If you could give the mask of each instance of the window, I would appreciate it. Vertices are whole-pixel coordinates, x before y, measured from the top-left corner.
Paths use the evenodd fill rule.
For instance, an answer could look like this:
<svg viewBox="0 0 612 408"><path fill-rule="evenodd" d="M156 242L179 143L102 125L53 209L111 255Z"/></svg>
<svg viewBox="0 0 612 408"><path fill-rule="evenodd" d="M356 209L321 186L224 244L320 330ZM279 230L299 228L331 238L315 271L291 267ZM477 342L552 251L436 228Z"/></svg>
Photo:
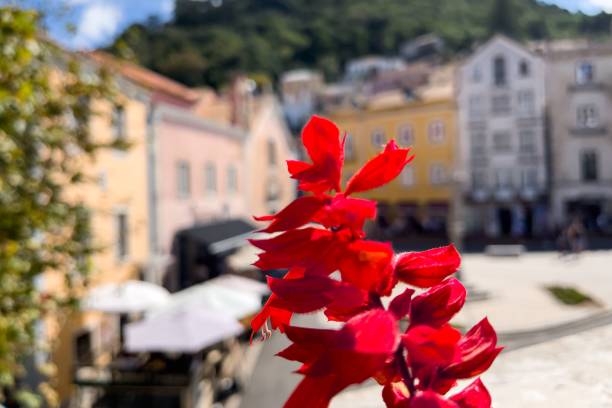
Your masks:
<svg viewBox="0 0 612 408"><path fill-rule="evenodd" d="M595 106L591 104L586 105L582 105L577 108L577 126L581 128L596 128L599 124L599 119L597 110Z"/></svg>
<svg viewBox="0 0 612 408"><path fill-rule="evenodd" d="M207 163L205 169L205 190L209 193L215 193L217 190L217 179L216 168L213 163Z"/></svg>
<svg viewBox="0 0 612 408"><path fill-rule="evenodd" d="M579 63L576 69L576 84L587 84L593 82L594 78L594 68L592 63L585 61Z"/></svg>
<svg viewBox="0 0 612 408"><path fill-rule="evenodd" d="M445 135L445 129L443 121L436 120L438 121L431 122L428 127L428 137L429 143L434 144L443 144Z"/></svg>
<svg viewBox="0 0 612 408"><path fill-rule="evenodd" d="M598 161L597 152L592 150L582 151L581 158L581 172L583 181L596 181L598 178Z"/></svg>
<svg viewBox="0 0 612 408"><path fill-rule="evenodd" d="M407 147L413 145L414 143L413 129L411 125L406 124L401 126L400 126L398 130L398 138L399 142L403 147Z"/></svg>
<svg viewBox="0 0 612 408"><path fill-rule="evenodd" d="M372 144L376 147L380 147L385 145L386 141L384 133L384 131L380 129L377 129L372 132Z"/></svg>
<svg viewBox="0 0 612 408"><path fill-rule="evenodd" d="M488 183L487 176L487 172L483 170L476 170L472 172L472 184L474 189L481 189L486 187Z"/></svg>
<svg viewBox="0 0 612 408"><path fill-rule="evenodd" d="M528 77L530 74L530 67L529 62L525 60L521 60L519 64L519 73L520 77Z"/></svg>
<svg viewBox="0 0 612 408"><path fill-rule="evenodd" d="M229 165L227 171L227 187L229 192L234 193L238 191L238 176L236 167L233 165Z"/></svg>
<svg viewBox="0 0 612 408"><path fill-rule="evenodd" d="M497 188L507 188L512 187L513 183L513 175L511 169L497 169L495 172L495 180Z"/></svg>
<svg viewBox="0 0 612 408"><path fill-rule="evenodd" d="M507 132L498 132L493 134L493 147L496 152L507 152L512 150L511 139L511 134Z"/></svg>
<svg viewBox="0 0 612 408"><path fill-rule="evenodd" d="M106 170L102 170L98 175L97 182L98 185L101 190L101 191L106 192L108 191L108 173Z"/></svg>
<svg viewBox="0 0 612 408"><path fill-rule="evenodd" d="M518 110L521 116L528 116L533 115L534 111L535 111L534 96L533 92L530 90L522 90L518 91L517 98L518 106Z"/></svg>
<svg viewBox="0 0 612 408"><path fill-rule="evenodd" d="M344 144L344 153L345 159L350 161L354 159L354 142L352 134L348 133L347 132Z"/></svg>
<svg viewBox="0 0 612 408"><path fill-rule="evenodd" d="M123 260L127 258L129 253L128 224L128 217L126 211L116 212L115 218L116 228L116 256L118 260Z"/></svg>
<svg viewBox="0 0 612 408"><path fill-rule="evenodd" d="M478 83L481 82L482 78L482 72L480 68L480 67L477 66L473 68L472 73L472 80L474 83Z"/></svg>
<svg viewBox="0 0 612 408"><path fill-rule="evenodd" d="M498 115L509 114L511 110L511 101L509 95L496 95L492 97L491 104L491 110L494 115Z"/></svg>
<svg viewBox="0 0 612 408"><path fill-rule="evenodd" d="M538 174L537 169L533 168L522 169L521 176L521 184L523 188L536 188L538 185Z"/></svg>
<svg viewBox="0 0 612 408"><path fill-rule="evenodd" d="M521 130L519 133L519 146L520 152L525 153L534 153L536 149L535 142L535 136L534 131L530 130Z"/></svg>
<svg viewBox="0 0 612 408"><path fill-rule="evenodd" d="M469 99L469 115L471 119L477 119L482 118L484 112L483 109L482 103L482 99L480 95L472 95Z"/></svg>
<svg viewBox="0 0 612 408"><path fill-rule="evenodd" d="M507 84L506 62L504 56L496 56L493 61L493 70L494 84L497 86L503 86Z"/></svg>
<svg viewBox="0 0 612 408"><path fill-rule="evenodd" d="M115 105L112 112L111 123L113 133L113 137L116 141L120 141L124 140L126 136L125 127L125 110L123 106L119 105Z"/></svg>
<svg viewBox="0 0 612 408"><path fill-rule="evenodd" d="M190 196L191 191L190 171L190 167L188 162L184 161L179 161L177 164L177 192L179 198L186 198Z"/></svg>
<svg viewBox="0 0 612 408"><path fill-rule="evenodd" d="M482 156L486 154L486 134L483 132L476 132L471 134L471 151L474 156Z"/></svg>
<svg viewBox="0 0 612 408"><path fill-rule="evenodd" d="M276 147L275 142L272 140L268 140L267 145L268 163L271 167L277 164L277 160Z"/></svg>
<svg viewBox="0 0 612 408"><path fill-rule="evenodd" d="M414 167L412 166L405 166L401 173L400 178L401 184L405 187L410 187L414 185L415 183Z"/></svg>
<svg viewBox="0 0 612 408"><path fill-rule="evenodd" d="M443 184L447 182L447 170L445 166L441 164L432 164L430 167L430 183L433 185L438 185Z"/></svg>

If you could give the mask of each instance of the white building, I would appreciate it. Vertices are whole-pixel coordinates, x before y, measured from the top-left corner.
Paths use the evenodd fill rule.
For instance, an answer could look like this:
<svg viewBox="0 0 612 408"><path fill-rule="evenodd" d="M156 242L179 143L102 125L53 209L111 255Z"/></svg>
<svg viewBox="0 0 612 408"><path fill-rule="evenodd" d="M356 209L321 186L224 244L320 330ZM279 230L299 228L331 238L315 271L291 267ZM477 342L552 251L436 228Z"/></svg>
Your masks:
<svg viewBox="0 0 612 408"><path fill-rule="evenodd" d="M323 86L323 77L319 72L303 69L299 69L285 72L281 78L281 89L283 110L290 127L294 130L300 129L317 109L317 102L318 94Z"/></svg>
<svg viewBox="0 0 612 408"><path fill-rule="evenodd" d="M543 234L547 229L547 155L545 139L545 64L542 58L510 39L497 35L477 49L462 65L458 74L458 100L461 160L462 169L466 174L467 234L483 234L493 237L503 236L516 237Z"/></svg>
<svg viewBox="0 0 612 408"><path fill-rule="evenodd" d="M558 226L562 226L574 217L581 217L590 231L599 231L607 229L612 212L612 122L609 118L612 111L612 44L592 44L582 41L560 47L553 43L542 49L547 61L547 87L550 122L552 176L552 206L554 218Z"/></svg>

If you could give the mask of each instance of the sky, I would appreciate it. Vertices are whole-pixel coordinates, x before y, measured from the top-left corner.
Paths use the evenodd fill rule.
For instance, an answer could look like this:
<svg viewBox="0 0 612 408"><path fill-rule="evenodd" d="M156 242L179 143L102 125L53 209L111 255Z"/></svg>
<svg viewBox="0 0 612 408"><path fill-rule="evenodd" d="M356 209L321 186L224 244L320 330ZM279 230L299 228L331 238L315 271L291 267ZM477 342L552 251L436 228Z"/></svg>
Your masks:
<svg viewBox="0 0 612 408"><path fill-rule="evenodd" d="M152 15L158 16L163 21L170 19L173 12L174 0L0 0L0 4L14 3L24 6L42 9L48 16L46 21L51 37L67 47L73 49L89 49L107 45L128 26L135 22L142 22ZM598 13L602 10L612 12L612 0L541 0L547 3L553 3L572 11L580 11L590 14ZM72 34L65 28L68 24L74 26L76 31ZM193 0L197 1L210 1L208 0Z"/></svg>

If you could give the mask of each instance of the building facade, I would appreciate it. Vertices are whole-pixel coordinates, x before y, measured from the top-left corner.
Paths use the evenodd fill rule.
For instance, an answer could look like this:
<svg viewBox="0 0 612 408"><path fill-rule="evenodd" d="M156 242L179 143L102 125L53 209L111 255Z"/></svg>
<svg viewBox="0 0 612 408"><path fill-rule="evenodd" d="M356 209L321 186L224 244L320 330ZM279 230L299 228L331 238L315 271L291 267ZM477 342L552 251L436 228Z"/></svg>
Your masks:
<svg viewBox="0 0 612 408"><path fill-rule="evenodd" d="M495 36L475 51L461 66L457 78L461 162L460 166L465 177L466 221L466 234L471 235L485 235L491 237L521 237L546 234L549 223L547 212L547 186L548 180L545 111L545 61L517 43L503 36Z"/></svg>
<svg viewBox="0 0 612 408"><path fill-rule="evenodd" d="M612 123L609 118L609 114L612 110L612 96L610 92L612 85L612 47L608 44L576 43L562 48L551 44L543 51L547 60L548 104L550 123L552 178L552 207L556 227L562 227L576 217L581 218L587 229L592 232L609 232L609 219L612 219L612 160Z"/></svg>
<svg viewBox="0 0 612 408"><path fill-rule="evenodd" d="M329 112L328 116L347 134L345 145L345 164L343 178L343 184L368 160L377 154L389 140L394 139L401 147L411 147L415 157L398 178L383 187L361 194L362 197L377 200L379 204L379 226L392 229L400 235L419 234L430 234L445 235L452 192L456 131L456 110L452 93L448 92L435 93L436 97L413 100L407 100L402 92L392 94L380 95L361 108L346 109Z"/></svg>

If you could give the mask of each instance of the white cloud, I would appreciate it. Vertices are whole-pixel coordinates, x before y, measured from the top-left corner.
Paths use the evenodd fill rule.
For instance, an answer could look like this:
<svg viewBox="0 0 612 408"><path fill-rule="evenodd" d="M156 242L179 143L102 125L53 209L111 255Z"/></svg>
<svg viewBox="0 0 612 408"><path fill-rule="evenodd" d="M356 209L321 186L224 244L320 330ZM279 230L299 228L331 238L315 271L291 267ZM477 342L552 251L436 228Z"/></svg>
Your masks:
<svg viewBox="0 0 612 408"><path fill-rule="evenodd" d="M607 12L611 12L612 10L612 0L585 0L584 3L586 3L585 6L588 5L586 8L590 7L591 8L595 8L603 10Z"/></svg>
<svg viewBox="0 0 612 408"><path fill-rule="evenodd" d="M80 1L84 8L80 17L80 20L77 25L78 27L74 39L74 46L78 48L89 48L97 46L111 39L117 33L122 17L122 13L119 7L109 2L99 1L73 0L71 1Z"/></svg>

